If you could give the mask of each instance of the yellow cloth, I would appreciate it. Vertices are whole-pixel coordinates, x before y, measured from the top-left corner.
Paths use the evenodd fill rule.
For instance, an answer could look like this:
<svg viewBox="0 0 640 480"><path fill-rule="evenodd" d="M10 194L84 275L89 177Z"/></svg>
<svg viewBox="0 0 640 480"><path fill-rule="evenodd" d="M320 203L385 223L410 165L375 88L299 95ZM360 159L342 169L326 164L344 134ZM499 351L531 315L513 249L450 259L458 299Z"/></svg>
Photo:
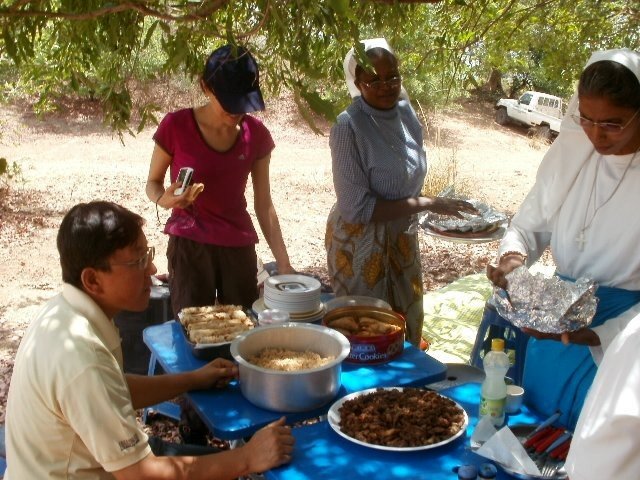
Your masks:
<svg viewBox="0 0 640 480"><path fill-rule="evenodd" d="M430 341L430 345L428 353L435 358L446 363L457 362L468 363L471 352L482 317L485 304L492 293L492 287L484 272L461 278L438 290L430 292L424 295L424 313L423 336Z"/></svg>

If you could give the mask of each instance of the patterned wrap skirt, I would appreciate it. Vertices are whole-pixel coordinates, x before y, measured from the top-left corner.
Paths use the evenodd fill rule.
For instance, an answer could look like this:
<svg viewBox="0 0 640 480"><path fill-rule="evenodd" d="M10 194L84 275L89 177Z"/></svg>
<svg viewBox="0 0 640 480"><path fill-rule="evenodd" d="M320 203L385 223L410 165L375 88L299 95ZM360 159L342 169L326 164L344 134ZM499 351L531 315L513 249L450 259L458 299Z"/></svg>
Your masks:
<svg viewBox="0 0 640 480"><path fill-rule="evenodd" d="M424 317L422 276L418 238L416 233L411 231L411 217L393 221L364 224L355 224L344 221L334 204L328 218L325 239L328 269L333 289L337 296L360 295L381 299L390 304L393 310L403 315L406 321L406 339L418 347L420 342Z"/></svg>

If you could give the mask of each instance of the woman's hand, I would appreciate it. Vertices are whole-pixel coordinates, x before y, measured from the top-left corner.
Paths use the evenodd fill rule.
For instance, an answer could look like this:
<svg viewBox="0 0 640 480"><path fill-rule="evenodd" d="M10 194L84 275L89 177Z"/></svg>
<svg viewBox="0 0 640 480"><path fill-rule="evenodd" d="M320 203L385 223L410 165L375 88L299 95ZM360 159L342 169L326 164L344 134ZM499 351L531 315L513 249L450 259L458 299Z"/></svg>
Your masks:
<svg viewBox="0 0 640 480"><path fill-rule="evenodd" d="M588 328L584 328L571 332L564 332L559 334L539 332L539 331L527 328L523 328L522 331L527 334L535 338L540 339L560 341L565 345L572 344L591 346L599 346L601 343L599 337L596 332Z"/></svg>
<svg viewBox="0 0 640 480"><path fill-rule="evenodd" d="M295 274L297 273L295 269L289 264L287 265L282 267L278 265L277 268L277 273L278 275L289 274Z"/></svg>
<svg viewBox="0 0 640 480"><path fill-rule="evenodd" d="M468 202L463 200L453 199L441 197L430 197L430 201L427 210L437 214L454 216L459 218L463 218L461 212L478 215L480 212Z"/></svg>
<svg viewBox="0 0 640 480"><path fill-rule="evenodd" d="M181 195L174 195L175 190L181 186L181 182L173 182L165 191L158 201L158 205L166 209L179 208L184 209L192 205L196 198L201 194L204 189L204 185L200 183L189 185Z"/></svg>
<svg viewBox="0 0 640 480"><path fill-rule="evenodd" d="M221 358L217 358L192 373L197 374L197 384L199 385L199 389L218 388L225 388L230 382L238 377L238 367L234 362Z"/></svg>
<svg viewBox="0 0 640 480"><path fill-rule="evenodd" d="M508 282L505 277L506 275L515 269L525 264L526 256L514 253L502 256L497 267L490 264L487 265L487 277L492 283L498 287L506 290Z"/></svg>

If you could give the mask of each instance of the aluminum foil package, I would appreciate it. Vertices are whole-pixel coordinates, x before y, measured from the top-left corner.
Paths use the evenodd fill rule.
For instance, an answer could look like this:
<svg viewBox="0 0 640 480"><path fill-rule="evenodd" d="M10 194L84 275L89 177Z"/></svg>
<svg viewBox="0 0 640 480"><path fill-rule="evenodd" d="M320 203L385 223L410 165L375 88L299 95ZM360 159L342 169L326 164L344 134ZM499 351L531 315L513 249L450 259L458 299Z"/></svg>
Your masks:
<svg viewBox="0 0 640 480"><path fill-rule="evenodd" d="M462 212L463 219L451 216L429 213L422 218L420 223L424 227L439 231L479 232L485 231L493 227L498 227L504 224L508 220L506 214L499 212L478 200L465 198L458 196L452 196L449 198L457 198L465 200L474 206L480 213L476 215Z"/></svg>
<svg viewBox="0 0 640 480"><path fill-rule="evenodd" d="M520 328L524 327L547 333L559 333L577 330L586 327L591 323L597 307L597 300L595 296L596 284L591 280L584 278L578 279L575 283L564 281L557 277L547 278L540 274L532 275L524 265L506 275L508 286L506 291L495 287L493 299L499 314L516 326Z"/></svg>

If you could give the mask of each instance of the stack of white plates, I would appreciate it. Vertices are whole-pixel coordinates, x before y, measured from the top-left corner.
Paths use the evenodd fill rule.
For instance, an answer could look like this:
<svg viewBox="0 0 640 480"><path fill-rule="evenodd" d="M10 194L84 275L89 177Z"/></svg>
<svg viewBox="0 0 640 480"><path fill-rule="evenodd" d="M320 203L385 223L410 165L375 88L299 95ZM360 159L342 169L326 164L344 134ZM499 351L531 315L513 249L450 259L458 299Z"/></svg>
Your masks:
<svg viewBox="0 0 640 480"><path fill-rule="evenodd" d="M254 310L259 311L265 308L282 310L289 313L291 320L304 321L314 321L322 317L325 309L320 300L321 286L319 281L312 277L292 274L294 275L278 275L270 277L264 281L264 297L254 304Z"/></svg>

